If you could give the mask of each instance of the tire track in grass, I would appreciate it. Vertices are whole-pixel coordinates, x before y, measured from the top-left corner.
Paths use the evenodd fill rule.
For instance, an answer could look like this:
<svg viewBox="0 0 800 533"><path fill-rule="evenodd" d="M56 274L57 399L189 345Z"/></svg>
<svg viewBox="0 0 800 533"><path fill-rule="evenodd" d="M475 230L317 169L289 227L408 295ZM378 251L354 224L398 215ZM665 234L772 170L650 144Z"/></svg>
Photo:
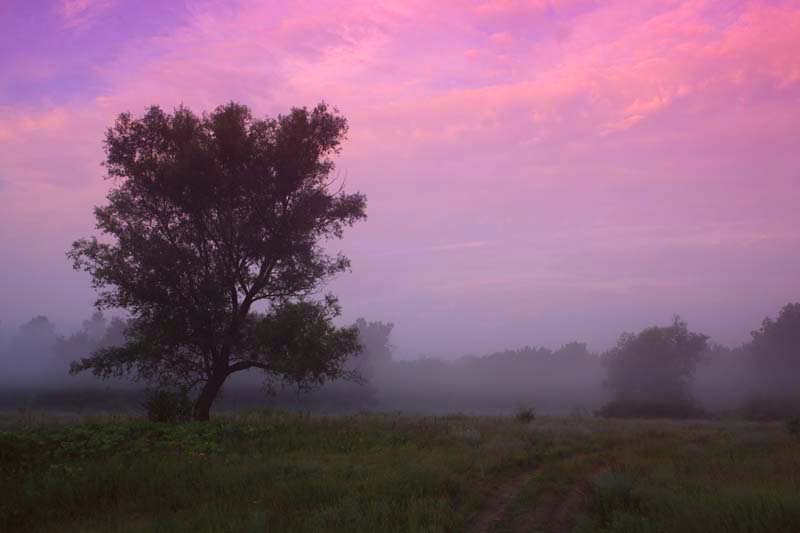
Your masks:
<svg viewBox="0 0 800 533"><path fill-rule="evenodd" d="M525 488L533 479L539 469L535 468L507 481L498 488L483 510L477 515L468 531L472 533L489 533L497 531L499 526L502 531L519 532L569 533L575 527L577 518L588 505L591 493L591 480L606 470L607 466L596 466L574 483L564 493L544 492L537 500L536 506L527 512L512 514L514 504Z"/></svg>
<svg viewBox="0 0 800 533"><path fill-rule="evenodd" d="M530 513L523 515L513 524L512 531L528 532L533 531L551 533L568 533L574 529L578 517L589 505L591 494L591 480L606 470L606 466L597 466L579 480L571 485L566 492L558 496L551 494L545 495L542 502Z"/></svg>
<svg viewBox="0 0 800 533"><path fill-rule="evenodd" d="M495 531L497 525L505 519L511 506L525 486L530 482L536 472L536 469L532 469L508 481L501 485L490 499L484 508L479 512L472 525L468 530L469 533L489 533Z"/></svg>

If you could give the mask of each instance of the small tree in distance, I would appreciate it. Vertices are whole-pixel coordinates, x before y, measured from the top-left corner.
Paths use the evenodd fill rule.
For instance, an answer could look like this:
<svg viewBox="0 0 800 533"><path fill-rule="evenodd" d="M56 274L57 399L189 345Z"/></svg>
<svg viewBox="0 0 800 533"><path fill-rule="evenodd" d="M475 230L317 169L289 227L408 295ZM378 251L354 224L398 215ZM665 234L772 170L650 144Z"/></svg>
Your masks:
<svg viewBox="0 0 800 533"><path fill-rule="evenodd" d="M637 334L626 333L620 336L616 346L604 356L608 374L606 385L612 394L612 401L601 413L611 416L651 416L684 417L698 414L690 390L690 380L701 357L707 348L708 336L688 331L687 323L676 316L672 325L667 327L649 327Z"/></svg>
<svg viewBox="0 0 800 533"><path fill-rule="evenodd" d="M800 416L800 338L800 303L789 303L782 308L775 319L765 317L760 328L752 332L752 342L749 347L750 362L747 368L750 378L754 385L751 396L743 403L741 410L745 417L757 419L794 418Z"/></svg>
<svg viewBox="0 0 800 533"><path fill-rule="evenodd" d="M88 272L99 295L96 308L125 308L131 316L124 346L104 348L72 364L71 373L90 371L101 377L130 375L134 379L196 391L192 418L204 421L228 376L237 371L259 369L272 379L308 387L345 375L344 360L360 351L355 328L336 328L331 321L340 311L333 295L316 302L310 299L330 277L349 268L347 257L328 254L321 245L325 240L341 238L344 228L365 217L365 196L331 189L332 156L337 154L348 129L346 119L323 103L311 110L297 109L273 119L255 119L245 105L230 103L199 117L183 106L170 115L154 105L140 119L122 113L105 137L106 167L114 183L108 195L108 204L95 209L98 229L109 238L76 240L68 254L76 269ZM256 313L254 306L261 301L264 311Z"/></svg>
<svg viewBox="0 0 800 533"><path fill-rule="evenodd" d="M359 370L362 374L367 374L367 377L371 377L375 372L378 367L384 366L390 363L392 359L392 352L394 348L390 341L391 332L395 326L391 323L386 323L378 321L367 321L363 318L358 318L354 325L358 332L360 342L363 350L361 360L357 362Z"/></svg>
<svg viewBox="0 0 800 533"><path fill-rule="evenodd" d="M791 303L784 306L780 311L776 319L765 318L760 328L752 332L752 352L756 373L762 381L761 385L768 391L775 395L800 396L800 381L798 377L800 373L800 303Z"/></svg>

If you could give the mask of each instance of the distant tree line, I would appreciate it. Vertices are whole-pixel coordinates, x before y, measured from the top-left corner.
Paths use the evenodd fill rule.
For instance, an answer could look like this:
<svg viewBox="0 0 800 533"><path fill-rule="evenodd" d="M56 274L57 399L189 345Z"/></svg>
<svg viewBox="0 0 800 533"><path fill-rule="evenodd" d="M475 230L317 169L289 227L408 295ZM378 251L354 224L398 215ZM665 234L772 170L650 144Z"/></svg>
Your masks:
<svg viewBox="0 0 800 533"><path fill-rule="evenodd" d="M295 387L273 387L265 397L265 382L258 374L244 373L227 385L220 399L225 409L267 406L334 411L351 411L367 409L421 412L450 412L507 413L521 405L534 405L541 412L555 414L683 418L725 412L752 418L788 417L800 413L800 304L787 304L775 318L767 318L752 334L752 341L734 349L712 343L707 336L690 330L687 323L677 318L669 326L653 326L636 333L623 333L614 347L603 354L590 353L585 343L571 342L556 350L531 346L479 356L464 356L451 361L435 358L396 360L391 337L394 324L358 319L353 325L361 351L347 359L342 370L360 375L362 380L332 380L300 395ZM96 312L73 335L57 335L55 326L46 316L35 316L10 337L1 360L14 363L4 375L15 376L14 383L0 381L7 387L28 380L28 387L102 387L100 382L88 375L65 379L69 364L100 349L125 343L126 321ZM113 409L116 405L102 405L103 395L91 396L98 409ZM118 379L110 389L126 384Z"/></svg>
<svg viewBox="0 0 800 533"><path fill-rule="evenodd" d="M690 418L724 412L750 418L774 418L800 415L800 304L787 304L775 319L767 318L752 334L752 341L736 348L728 348L711 342L707 335L690 330L686 322L677 317L667 326L653 326L636 333L623 333L613 348L601 354L590 353L584 343L572 342L556 350L530 346L481 356L466 356L450 361L436 358L383 362L370 375L373 394L360 397L361 407L383 410L401 409L411 411L506 413L521 405L535 405L543 412L578 415L598 414L602 416ZM331 387L324 393L315 393L303 400L284 397L284 404L321 408L341 406Z"/></svg>

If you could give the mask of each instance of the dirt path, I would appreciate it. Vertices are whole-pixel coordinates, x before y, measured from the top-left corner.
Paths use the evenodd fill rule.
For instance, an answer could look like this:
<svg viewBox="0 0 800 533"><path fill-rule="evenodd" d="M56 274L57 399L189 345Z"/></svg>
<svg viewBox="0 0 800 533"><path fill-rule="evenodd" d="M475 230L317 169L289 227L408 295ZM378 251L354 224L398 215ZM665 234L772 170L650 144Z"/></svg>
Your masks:
<svg viewBox="0 0 800 533"><path fill-rule="evenodd" d="M574 484L567 493L561 500L556 508L551 512L548 520L543 527L539 527L539 530L555 533L568 533L575 527L577 517L588 504L591 493L591 479L600 472L600 469L596 469L589 474L589 476Z"/></svg>
<svg viewBox="0 0 800 533"><path fill-rule="evenodd" d="M508 481L497 490L486 506L478 515L473 523L472 527L468 531L471 533L489 533L495 531L496 527L503 519L509 510L509 508L521 491L530 481L535 473L535 470L531 470L513 479Z"/></svg>
<svg viewBox="0 0 800 533"><path fill-rule="evenodd" d="M599 467L590 471L588 475L576 483L563 495L549 494L543 495L532 510L514 517L511 523L510 531L517 532L569 533L576 524L576 518L587 505L590 494L592 478L602 472L605 468ZM512 504L522 490L532 478L536 471L530 471L508 482L499 488L494 497L476 519L470 532L475 533L486 533L493 532L498 524L504 521Z"/></svg>

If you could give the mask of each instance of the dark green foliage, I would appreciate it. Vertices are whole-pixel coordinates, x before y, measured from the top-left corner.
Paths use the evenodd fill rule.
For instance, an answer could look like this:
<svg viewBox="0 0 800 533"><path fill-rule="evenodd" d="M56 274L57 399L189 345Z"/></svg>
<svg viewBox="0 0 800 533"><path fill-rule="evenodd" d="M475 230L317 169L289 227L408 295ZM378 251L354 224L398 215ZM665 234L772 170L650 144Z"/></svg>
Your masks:
<svg viewBox="0 0 800 533"><path fill-rule="evenodd" d="M637 334L626 333L620 337L615 348L605 354L604 359L608 372L606 385L612 393L612 402L600 413L609 416L674 416L682 418L690 416L697 411L689 387L690 380L703 352L707 349L707 336L689 331L686 323L676 317L672 325L667 327L650 327Z"/></svg>
<svg viewBox="0 0 800 533"><path fill-rule="evenodd" d="M191 400L185 391L161 388L148 392L143 406L146 411L149 420L155 422L171 423L186 422L191 418L192 408Z"/></svg>
<svg viewBox="0 0 800 533"><path fill-rule="evenodd" d="M633 472L622 471L605 473L597 478L593 484L591 515L594 520L578 532L600 531L612 533L707 533L711 532L728 533L752 533L795 532L800 524L800 502L788 487L778 491L747 487L720 487L715 490L702 490L690 483L675 479L649 479L636 476Z"/></svg>
<svg viewBox="0 0 800 533"><path fill-rule="evenodd" d="M526 424L531 422L536 419L536 412L533 407L527 406L529 407L519 407L516 412L514 416L515 420L520 423Z"/></svg>
<svg viewBox="0 0 800 533"><path fill-rule="evenodd" d="M90 371L99 377L126 376L153 383L198 390L192 416L207 420L212 402L230 374L247 369L261 369L269 379L309 386L341 376L343 361L359 351L354 330L333 328L329 321L340 311L332 296L321 302L308 301L332 276L349 268L347 257L327 254L323 241L342 237L344 229L365 217L365 196L332 189L333 156L337 155L347 132L347 120L325 104L295 110L276 118L256 119L245 105L229 103L202 117L183 107L169 115L154 105L139 119L123 113L106 135L106 167L113 182L107 205L96 208L97 228L109 238L77 240L68 254L76 269L88 271L99 294L97 308L125 308L132 318L125 332L127 341L123 346L105 347L73 364L71 372ZM254 304L264 303L266 313L254 313ZM322 338L311 340L303 337L322 333Z"/></svg>
<svg viewBox="0 0 800 533"><path fill-rule="evenodd" d="M466 517L478 507L469 476L475 473L466 444L447 437L448 426L421 420L353 418L324 419L276 413L198 423L171 425L132 421L35 426L0 433L0 446L12 441L14 475L0 475L0 531L54 530L65 531L151 530L186 531L453 531L463 529Z"/></svg>
<svg viewBox="0 0 800 533"><path fill-rule="evenodd" d="M611 454L618 459L588 478L591 486L588 518L576 532L634 533L665 533L669 532L706 533L716 532L763 533L800 531L800 501L797 497L798 441L785 438L780 427L773 424L754 424L738 421L677 423L625 422L627 428L639 427L624 445L620 440Z"/></svg>
<svg viewBox="0 0 800 533"><path fill-rule="evenodd" d="M309 302L285 303L267 315L255 315L255 350L269 354L269 360L258 362L258 352L252 355L253 367L267 371L269 376L276 376L305 388L320 385L330 377L344 377L357 381L361 379L357 373L345 371L344 366L347 359L359 353L358 331L354 328L336 328L331 320L341 313L335 299L329 295L322 303Z"/></svg>
<svg viewBox="0 0 800 533"><path fill-rule="evenodd" d="M61 372L67 372L73 361L89 357L94 353L102 349L122 346L126 343L125 332L127 326L125 321L115 316L108 322L102 312L96 311L89 319L84 321L81 330L71 335L58 338L54 348L55 361ZM80 383L86 384L98 382L93 376L85 375L73 381L69 386Z"/></svg>
<svg viewBox="0 0 800 533"><path fill-rule="evenodd" d="M360 317L353 326L357 331L361 352L347 360L342 370L348 374L358 376L360 379L341 379L330 382L316 390L300 398L292 391L276 394L272 399L276 404L289 406L297 405L300 401L305 408L317 411L322 410L327 412L356 411L375 406L379 388L374 383L377 373L382 372L383 376L392 376L392 346L389 338L394 325L376 321L367 321Z"/></svg>
<svg viewBox="0 0 800 533"><path fill-rule="evenodd" d="M592 512L600 523L607 526L613 522L616 514L626 514L640 512L641 506L640 498L634 493L634 480L632 476L624 472L610 470L600 474L591 480L592 500Z"/></svg>
<svg viewBox="0 0 800 533"><path fill-rule="evenodd" d="M707 415L702 408L689 401L679 401L664 403L658 403L650 401L636 402L628 400L611 401L596 412L597 416L621 418L667 418L678 419L701 418Z"/></svg>
<svg viewBox="0 0 800 533"><path fill-rule="evenodd" d="M24 467L24 458L27 451L26 443L24 439L13 433L0 432L0 477L8 476L12 475Z"/></svg>
<svg viewBox="0 0 800 533"><path fill-rule="evenodd" d="M792 395L787 395L762 393L753 395L746 399L739 408L735 410L734 414L743 418L751 420L783 420L800 416L800 397L796 393Z"/></svg>
<svg viewBox="0 0 800 533"><path fill-rule="evenodd" d="M752 333L752 339L751 349L754 375L760 380L760 386L763 391L773 396L798 396L798 377L800 373L800 303L794 303L783 306L776 320L765 318L760 328Z"/></svg>
<svg viewBox="0 0 800 533"><path fill-rule="evenodd" d="M556 516L563 502L578 491L586 500L569 511L582 514L577 532L800 532L800 501L797 497L800 439L788 438L781 424L731 421L664 422L540 417L525 426L508 417L370 415L331 417L262 412L218 417L207 423L159 424L133 419L87 419L78 423L0 418L0 531L149 531L436 532L468 531L481 507L506 491L510 480L533 473L529 481L509 503L510 514L497 531L515 530L515 517Z"/></svg>
<svg viewBox="0 0 800 533"><path fill-rule="evenodd" d="M786 428L789 433L794 436L800 438L800 417L794 417L786 420L785 425Z"/></svg>

